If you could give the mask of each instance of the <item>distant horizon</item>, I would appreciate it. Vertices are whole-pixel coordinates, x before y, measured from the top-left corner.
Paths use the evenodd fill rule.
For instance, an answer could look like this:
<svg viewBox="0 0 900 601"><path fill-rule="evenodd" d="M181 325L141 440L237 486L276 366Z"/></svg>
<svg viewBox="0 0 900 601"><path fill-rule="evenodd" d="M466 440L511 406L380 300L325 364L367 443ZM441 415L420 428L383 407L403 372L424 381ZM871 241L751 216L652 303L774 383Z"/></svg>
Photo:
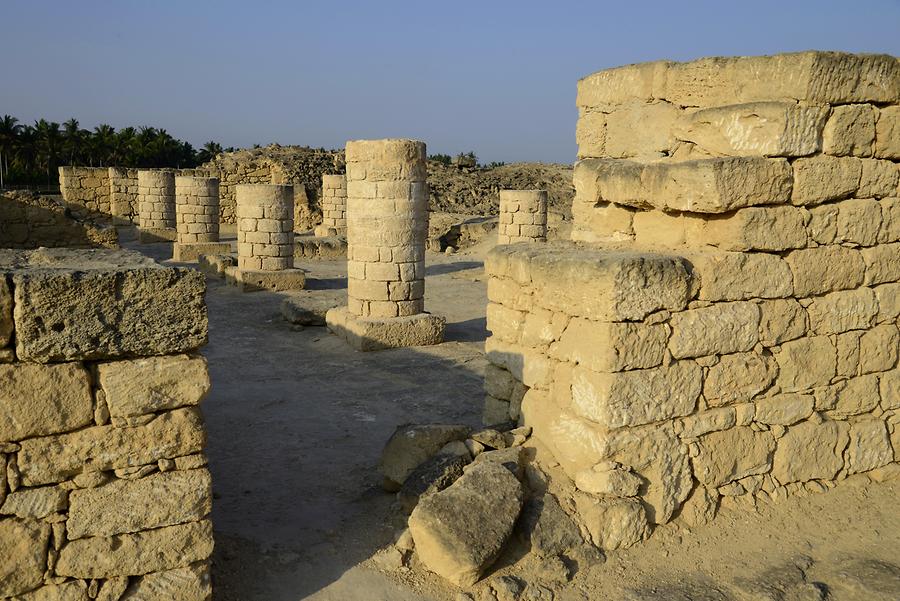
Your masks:
<svg viewBox="0 0 900 601"><path fill-rule="evenodd" d="M534 2L463 3L426 5L409 2L319 4L218 2L110 4L91 0L75 4L9 0L0 10L5 22L13 24L0 38L5 83L0 88L0 115L9 113L28 125L41 118L61 123L73 117L87 130L106 123L117 129L144 125L160 129L199 148L209 141L241 149L276 144L340 150L348 139L407 137L425 141L430 155L475 152L481 162L572 163L575 159L575 87L578 79L605 68L660 59L683 61L709 56L755 55L814 50L900 54L900 1L878 0L854 4L833 1L784 3L767 0L741 6L703 0L684 7L658 2L609 5L572 1L550 5Z"/></svg>

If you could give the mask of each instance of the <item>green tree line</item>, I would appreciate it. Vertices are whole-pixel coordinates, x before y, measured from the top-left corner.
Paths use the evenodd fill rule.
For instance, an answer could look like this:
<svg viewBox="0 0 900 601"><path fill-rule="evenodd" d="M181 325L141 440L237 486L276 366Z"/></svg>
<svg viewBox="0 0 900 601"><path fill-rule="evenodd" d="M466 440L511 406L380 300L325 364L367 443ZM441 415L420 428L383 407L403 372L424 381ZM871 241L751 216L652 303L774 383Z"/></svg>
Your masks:
<svg viewBox="0 0 900 601"><path fill-rule="evenodd" d="M18 119L5 114L0 120L0 187L16 184L51 184L57 180L57 166L66 165L161 168L165 167L190 168L208 161L223 150L221 145L210 140L200 149L194 149L190 143L174 138L166 130L147 126L122 128L118 131L110 125L102 124L91 130L81 128L79 122L73 118L62 124L41 119L30 125L20 123Z"/></svg>

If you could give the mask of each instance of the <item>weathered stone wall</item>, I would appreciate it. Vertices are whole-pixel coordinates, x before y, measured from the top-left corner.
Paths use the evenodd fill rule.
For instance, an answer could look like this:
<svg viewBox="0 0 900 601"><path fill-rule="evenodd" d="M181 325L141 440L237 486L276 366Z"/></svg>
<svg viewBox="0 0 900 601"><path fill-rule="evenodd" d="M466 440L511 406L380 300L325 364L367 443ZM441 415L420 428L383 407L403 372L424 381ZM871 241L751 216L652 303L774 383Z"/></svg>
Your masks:
<svg viewBox="0 0 900 601"><path fill-rule="evenodd" d="M210 387L205 360L195 352L207 341L203 275L192 270L165 268L136 254L120 251L42 249L34 251L0 251L0 550L0 598L73 599L166 598L190 601L210 599L208 561L213 546L210 514L212 491L204 453L206 434L198 405Z"/></svg>
<svg viewBox="0 0 900 601"><path fill-rule="evenodd" d="M61 195L66 203L83 206L93 212L111 215L110 180L110 172L108 168L98 168L67 166L58 167Z"/></svg>
<svg viewBox="0 0 900 601"><path fill-rule="evenodd" d="M75 215L60 201L28 192L9 192L0 197L0 248L77 247L101 247L114 248L118 247L118 235L115 229L90 219Z"/></svg>
<svg viewBox="0 0 900 601"><path fill-rule="evenodd" d="M652 526L678 517L695 523L712 517L720 503L751 502L828 489L851 475L865 473L877 479L900 472L900 341L900 213L897 121L900 98L900 65L894 57L806 53L784 56L638 65L592 75L579 83L579 161L575 170L574 238L595 244L524 248L498 247L489 258L488 358L486 421L516 418L531 426L574 482L573 502L596 544L608 549L644 539Z"/></svg>

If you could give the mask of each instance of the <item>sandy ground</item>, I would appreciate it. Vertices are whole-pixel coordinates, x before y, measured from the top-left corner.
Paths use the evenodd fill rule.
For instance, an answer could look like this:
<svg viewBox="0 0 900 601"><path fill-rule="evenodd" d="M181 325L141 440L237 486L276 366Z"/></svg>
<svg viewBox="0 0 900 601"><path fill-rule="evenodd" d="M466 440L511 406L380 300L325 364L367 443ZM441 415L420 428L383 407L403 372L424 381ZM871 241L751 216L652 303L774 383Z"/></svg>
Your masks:
<svg viewBox="0 0 900 601"><path fill-rule="evenodd" d="M209 360L213 389L203 407L209 430L209 455L215 494L213 514L216 542L213 566L215 601L413 601L455 599L456 591L420 568L379 571L368 559L405 525L392 495L382 492L376 466L383 444L397 425L410 422L478 423L482 399L485 281L478 254L428 255L427 308L448 318L447 342L437 347L356 353L322 328L297 329L281 319L278 308L285 295L261 292L245 294L217 280L209 280L210 343L203 352ZM900 481L874 484L861 476L830 492L769 505L724 507L713 524L689 531L672 526L660 530L647 543L578 568L568 583L513 548L484 582L512 573L528 584L524 598L543 599L539 584L554 591L555 600L622 599L661 601L840 599L852 601L900 599ZM341 261L300 264L310 271L310 287L323 297L342 299L345 270ZM128 245L159 259L170 257L168 245Z"/></svg>

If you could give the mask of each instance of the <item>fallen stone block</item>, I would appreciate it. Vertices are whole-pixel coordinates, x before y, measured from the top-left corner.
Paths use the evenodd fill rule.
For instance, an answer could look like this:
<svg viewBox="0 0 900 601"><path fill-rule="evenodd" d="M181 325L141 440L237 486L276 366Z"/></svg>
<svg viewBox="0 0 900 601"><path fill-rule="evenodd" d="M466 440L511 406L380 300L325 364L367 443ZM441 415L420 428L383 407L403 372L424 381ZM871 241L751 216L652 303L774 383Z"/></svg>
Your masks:
<svg viewBox="0 0 900 601"><path fill-rule="evenodd" d="M398 494L398 499L403 510L407 513L411 513L421 499L445 489L458 479L463 473L463 469L470 461L467 450L466 455L440 453L428 459L414 469L406 478Z"/></svg>
<svg viewBox="0 0 900 601"><path fill-rule="evenodd" d="M523 503L523 492L519 480L503 467L489 462L471 468L449 488L421 500L410 517L409 526L419 556L427 568L461 587L476 583L483 573L496 559L510 535Z"/></svg>
<svg viewBox="0 0 900 601"><path fill-rule="evenodd" d="M403 425L398 427L384 448L379 466L382 475L398 490L412 471L439 451L443 446L452 441L464 441L471 431L469 426L430 424L428 425Z"/></svg>

